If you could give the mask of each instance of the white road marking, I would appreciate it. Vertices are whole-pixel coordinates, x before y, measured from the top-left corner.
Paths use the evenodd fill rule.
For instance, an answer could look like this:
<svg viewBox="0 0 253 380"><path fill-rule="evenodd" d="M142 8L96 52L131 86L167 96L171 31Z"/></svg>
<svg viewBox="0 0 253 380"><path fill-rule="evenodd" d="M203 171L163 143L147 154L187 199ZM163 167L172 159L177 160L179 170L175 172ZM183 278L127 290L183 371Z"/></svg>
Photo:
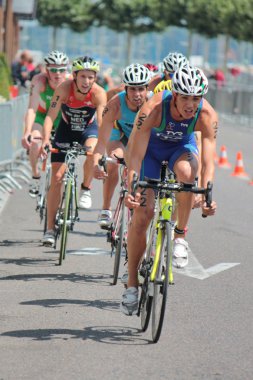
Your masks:
<svg viewBox="0 0 253 380"><path fill-rule="evenodd" d="M180 269L173 268L173 272L181 274L186 276L195 278L201 280L207 279L208 278L214 275L231 268L235 266L240 265L240 263L220 263L206 269L202 266L194 255L190 249L189 252L189 262L186 268Z"/></svg>
<svg viewBox="0 0 253 380"><path fill-rule="evenodd" d="M111 254L111 251L105 250L101 248L90 247L86 247L79 250L68 251L67 254L74 255L109 255Z"/></svg>

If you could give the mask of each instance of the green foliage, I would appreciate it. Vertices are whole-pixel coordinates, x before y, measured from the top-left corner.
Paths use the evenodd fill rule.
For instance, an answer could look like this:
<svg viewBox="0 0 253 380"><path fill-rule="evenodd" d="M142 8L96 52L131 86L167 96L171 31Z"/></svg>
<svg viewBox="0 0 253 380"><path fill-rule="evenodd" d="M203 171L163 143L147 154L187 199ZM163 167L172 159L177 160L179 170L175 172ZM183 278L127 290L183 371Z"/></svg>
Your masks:
<svg viewBox="0 0 253 380"><path fill-rule="evenodd" d="M124 32L126 31L132 35L137 34L155 31L161 31L170 25L187 27L190 30L212 38L224 33L236 39L251 41L253 36L253 0L159 0L45 0L38 0L37 16L39 21L42 25L49 25L55 27L69 26L73 30L79 32L87 30L91 25L104 26L119 32Z"/></svg>
<svg viewBox="0 0 253 380"><path fill-rule="evenodd" d="M156 31L160 31L165 27L152 18L152 1L150 0L142 1L144 0L105 0L100 2L95 12L94 12L96 17L98 21L98 26L105 26L113 30L120 32L126 31L133 35L149 32Z"/></svg>
<svg viewBox="0 0 253 380"><path fill-rule="evenodd" d="M7 61L5 55L2 53L0 53L0 95L7 100L9 100L10 96L9 88L12 83L10 69L7 63Z"/></svg>
<svg viewBox="0 0 253 380"><path fill-rule="evenodd" d="M69 26L73 30L77 32L82 32L88 29L92 24L94 20L94 16L92 10L93 5L92 5L91 1L87 0L39 0L37 10L37 18L41 25L48 26L58 27Z"/></svg>

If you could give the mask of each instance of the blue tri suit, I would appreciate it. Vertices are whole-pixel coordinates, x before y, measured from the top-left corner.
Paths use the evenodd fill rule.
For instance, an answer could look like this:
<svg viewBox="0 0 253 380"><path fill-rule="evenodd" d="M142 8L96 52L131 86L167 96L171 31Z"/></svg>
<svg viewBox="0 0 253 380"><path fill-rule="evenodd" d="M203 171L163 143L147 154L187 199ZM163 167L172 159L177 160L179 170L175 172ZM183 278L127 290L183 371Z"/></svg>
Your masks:
<svg viewBox="0 0 253 380"><path fill-rule="evenodd" d="M123 91L118 94L120 105L121 119L114 121L114 126L111 133L110 140L111 141L121 141L125 147L127 144L128 140L133 128L135 118L137 114L137 111L133 111L128 108L126 101L126 93L127 92Z"/></svg>
<svg viewBox="0 0 253 380"><path fill-rule="evenodd" d="M142 180L145 177L159 179L160 177L160 170L162 161L168 161L169 168L173 171L174 165L177 159L183 154L189 152L199 155L194 134L194 131L196 123L203 105L203 99L200 103L196 113L193 118L180 121L177 121L172 118L170 112L170 103L172 99L172 95L170 91L164 90L162 97L162 118L160 126L156 128L152 128L151 134L146 153L143 161L140 176Z"/></svg>

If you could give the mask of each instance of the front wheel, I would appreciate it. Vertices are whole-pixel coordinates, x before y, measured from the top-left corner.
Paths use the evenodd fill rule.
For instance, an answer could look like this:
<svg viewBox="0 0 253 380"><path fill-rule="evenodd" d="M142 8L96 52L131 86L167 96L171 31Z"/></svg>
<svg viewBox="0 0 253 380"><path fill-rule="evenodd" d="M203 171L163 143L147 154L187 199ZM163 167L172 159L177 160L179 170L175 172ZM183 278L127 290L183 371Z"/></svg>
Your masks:
<svg viewBox="0 0 253 380"><path fill-rule="evenodd" d="M67 236L69 228L69 225L70 208L71 189L72 187L71 180L68 180L66 187L65 194L65 208L63 214L63 219L61 222L62 224L60 229L61 233L61 240L59 258L59 265L63 265L62 264L63 259L65 259L67 240Z"/></svg>
<svg viewBox="0 0 253 380"><path fill-rule="evenodd" d="M146 275L144 281L142 285L141 295L139 303L139 314L141 318L141 328L144 333L147 329L149 324L152 307L152 303L153 297L149 294L148 289L149 284L148 275Z"/></svg>
<svg viewBox="0 0 253 380"><path fill-rule="evenodd" d="M163 324L165 312L167 296L168 282L169 256L169 251L171 248L171 243L169 227L166 222L161 229L159 229L158 237L157 242L157 250L156 254L159 254L159 259L155 278L154 283L154 289L152 309L152 337L154 344L159 340Z"/></svg>
<svg viewBox="0 0 253 380"><path fill-rule="evenodd" d="M121 198L121 202L119 216L119 222L117 227L116 225L115 233L117 237L114 261L113 274L113 278L112 285L116 285L117 283L119 271L121 256L123 247L125 230L125 213L126 209L124 203L124 198Z"/></svg>

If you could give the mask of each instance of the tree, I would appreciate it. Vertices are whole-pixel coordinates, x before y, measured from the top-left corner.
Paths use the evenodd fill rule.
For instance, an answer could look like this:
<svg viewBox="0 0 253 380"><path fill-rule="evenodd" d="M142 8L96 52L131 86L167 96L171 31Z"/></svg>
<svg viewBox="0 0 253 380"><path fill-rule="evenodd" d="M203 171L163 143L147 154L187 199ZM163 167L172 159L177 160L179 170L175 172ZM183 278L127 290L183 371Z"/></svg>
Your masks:
<svg viewBox="0 0 253 380"><path fill-rule="evenodd" d="M131 55L131 46L132 36L153 31L160 31L166 26L154 21L151 16L152 0L105 0L103 1L97 2L97 8L95 12L98 22L98 26L105 26L119 33L127 32L127 44L126 63L129 64Z"/></svg>
<svg viewBox="0 0 253 380"><path fill-rule="evenodd" d="M91 26L94 21L93 6L92 2L88 0L39 0L37 10L37 18L41 25L46 26L53 26L53 49L56 49L57 29L67 25L68 27L77 32L81 32L87 30Z"/></svg>

